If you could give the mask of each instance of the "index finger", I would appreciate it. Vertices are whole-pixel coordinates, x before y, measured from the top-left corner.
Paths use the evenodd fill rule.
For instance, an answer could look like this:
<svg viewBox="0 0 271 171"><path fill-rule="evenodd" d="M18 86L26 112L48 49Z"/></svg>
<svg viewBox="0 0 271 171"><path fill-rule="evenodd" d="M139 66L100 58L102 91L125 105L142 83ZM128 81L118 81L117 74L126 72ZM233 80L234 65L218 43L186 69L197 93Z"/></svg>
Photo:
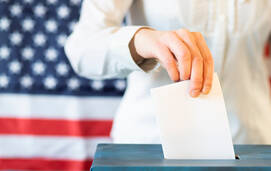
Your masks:
<svg viewBox="0 0 271 171"><path fill-rule="evenodd" d="M179 29L181 30L177 30L176 32L182 39L189 49L191 54L192 59L191 78L190 89L189 91L191 96L193 97L197 97L200 93L202 88L203 80L203 58L197 46L196 42L192 33L187 30L183 29Z"/></svg>

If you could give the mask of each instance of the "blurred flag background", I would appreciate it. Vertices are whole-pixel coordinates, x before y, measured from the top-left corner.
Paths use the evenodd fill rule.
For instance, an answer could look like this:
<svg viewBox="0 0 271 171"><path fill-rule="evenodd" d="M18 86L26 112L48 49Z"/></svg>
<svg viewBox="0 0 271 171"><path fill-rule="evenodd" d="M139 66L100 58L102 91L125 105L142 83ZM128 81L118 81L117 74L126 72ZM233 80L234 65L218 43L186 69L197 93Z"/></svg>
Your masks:
<svg viewBox="0 0 271 171"><path fill-rule="evenodd" d="M100 142L110 142L109 135L114 114L126 85L125 80L115 80L95 81L78 77L73 71L64 53L63 46L67 37L71 32L79 17L81 0L0 0L0 170L18 169L37 170L89 170L96 145Z"/></svg>
<svg viewBox="0 0 271 171"><path fill-rule="evenodd" d="M79 17L80 13L81 0L0 0L0 170L89 170L97 142L110 142L110 132L114 115L126 86L125 80L90 80L79 77L73 71L64 53L63 46L67 37L71 32ZM270 44L264 50L264 55L271 72Z"/></svg>

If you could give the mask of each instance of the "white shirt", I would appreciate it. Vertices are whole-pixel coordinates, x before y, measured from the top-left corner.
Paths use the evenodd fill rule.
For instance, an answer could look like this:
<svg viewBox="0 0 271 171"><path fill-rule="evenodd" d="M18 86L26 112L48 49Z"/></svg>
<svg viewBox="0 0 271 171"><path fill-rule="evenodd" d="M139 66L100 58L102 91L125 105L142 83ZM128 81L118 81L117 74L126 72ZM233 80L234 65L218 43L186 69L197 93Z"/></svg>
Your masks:
<svg viewBox="0 0 271 171"><path fill-rule="evenodd" d="M143 26L148 26L158 30L171 30L183 28L203 33L215 61L215 70L219 75L224 95L232 134L234 143L248 143L271 144L271 102L267 71L263 60L262 53L263 48L271 29L271 4L269 0L196 0L190 1L183 0L84 0L80 20L74 31L68 40L65 49L67 55L75 71L82 76L94 79L100 79L116 77L128 77L128 86L114 121L112 136L115 143L160 143L159 130L156 124L154 109L150 96L150 88L172 83L165 70L145 72L136 63L131 56L128 45L136 31ZM121 26L125 14L128 14L127 20L128 26Z"/></svg>

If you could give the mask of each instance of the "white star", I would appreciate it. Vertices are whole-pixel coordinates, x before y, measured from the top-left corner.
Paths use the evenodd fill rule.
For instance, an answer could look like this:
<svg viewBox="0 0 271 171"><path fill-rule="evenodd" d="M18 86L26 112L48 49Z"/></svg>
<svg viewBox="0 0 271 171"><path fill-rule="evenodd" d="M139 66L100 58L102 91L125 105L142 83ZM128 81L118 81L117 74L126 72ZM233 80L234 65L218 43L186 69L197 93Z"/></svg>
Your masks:
<svg viewBox="0 0 271 171"><path fill-rule="evenodd" d="M10 49L6 46L2 46L0 49L0 59L7 59L9 57L10 53Z"/></svg>
<svg viewBox="0 0 271 171"><path fill-rule="evenodd" d="M32 66L32 67L34 74L38 75L42 75L45 71L45 66L42 62L38 61L39 62L35 62Z"/></svg>
<svg viewBox="0 0 271 171"><path fill-rule="evenodd" d="M45 44L46 40L46 38L44 34L42 33L37 33L34 37L34 41L35 45L39 46L43 46Z"/></svg>
<svg viewBox="0 0 271 171"><path fill-rule="evenodd" d="M80 84L79 80L75 78L72 78L68 80L67 85L68 83L68 88L72 90L78 89L80 85Z"/></svg>
<svg viewBox="0 0 271 171"><path fill-rule="evenodd" d="M56 70L58 74L62 76L67 75L69 69L68 68L67 64L63 63L59 63L56 67Z"/></svg>
<svg viewBox="0 0 271 171"><path fill-rule="evenodd" d="M37 17L43 17L44 16L46 12L46 8L43 6L45 5L39 4L35 7L34 12Z"/></svg>
<svg viewBox="0 0 271 171"><path fill-rule="evenodd" d="M54 4L58 1L56 0L48 0L46 1L50 4Z"/></svg>
<svg viewBox="0 0 271 171"><path fill-rule="evenodd" d="M15 4L10 7L10 11L13 16L20 16L22 12L22 8L19 4Z"/></svg>
<svg viewBox="0 0 271 171"><path fill-rule="evenodd" d="M21 71L21 64L16 60L14 61L12 61L9 65L9 69L12 73L17 74Z"/></svg>
<svg viewBox="0 0 271 171"><path fill-rule="evenodd" d="M0 74L0 88L6 88L7 87L9 83L9 79L6 75L2 74L1 76Z"/></svg>
<svg viewBox="0 0 271 171"><path fill-rule="evenodd" d="M61 34L57 37L57 41L60 46L64 46L66 41L67 37L65 34Z"/></svg>
<svg viewBox="0 0 271 171"><path fill-rule="evenodd" d="M51 89L55 88L57 84L57 80L53 77L51 76L49 76L45 78L44 83L44 84L47 89Z"/></svg>
<svg viewBox="0 0 271 171"><path fill-rule="evenodd" d="M34 26L34 20L33 20L29 18L25 19L22 21L22 26L25 32L26 31L32 31Z"/></svg>
<svg viewBox="0 0 271 171"><path fill-rule="evenodd" d="M56 32L57 28L57 24L56 21L51 19L51 20L46 21L45 26L48 32Z"/></svg>
<svg viewBox="0 0 271 171"><path fill-rule="evenodd" d="M70 31L73 31L76 24L76 23L77 22L73 21L69 23L69 27L68 25Z"/></svg>
<svg viewBox="0 0 271 171"><path fill-rule="evenodd" d="M71 3L75 5L79 5L81 1L82 0L70 0Z"/></svg>
<svg viewBox="0 0 271 171"><path fill-rule="evenodd" d="M22 52L22 57L26 60L31 60L33 58L34 54L34 49L30 47L27 47L23 49Z"/></svg>
<svg viewBox="0 0 271 171"><path fill-rule="evenodd" d="M11 43L15 45L19 45L21 43L22 39L22 35L18 32L13 32L15 33L10 34L10 39Z"/></svg>
<svg viewBox="0 0 271 171"><path fill-rule="evenodd" d="M0 30L5 31L7 31L9 28L10 24L10 20L8 18L4 17L0 19Z"/></svg>
<svg viewBox="0 0 271 171"><path fill-rule="evenodd" d="M93 80L91 84L91 87L95 90L101 90L104 86L104 85L103 81L99 80Z"/></svg>
<svg viewBox="0 0 271 171"><path fill-rule="evenodd" d="M115 88L121 91L125 89L126 85L125 81L123 80L116 80L114 83Z"/></svg>
<svg viewBox="0 0 271 171"><path fill-rule="evenodd" d="M58 10L57 13L59 17L63 19L63 18L67 18L70 12L69 8L66 6L62 5L56 10Z"/></svg>
<svg viewBox="0 0 271 171"><path fill-rule="evenodd" d="M23 76L20 80L20 85L21 83L22 87L26 88L30 88L32 86L33 82L32 78L30 76L26 75L27 76Z"/></svg>
<svg viewBox="0 0 271 171"><path fill-rule="evenodd" d="M30 4L34 1L32 0L24 0L25 3Z"/></svg>
<svg viewBox="0 0 271 171"><path fill-rule="evenodd" d="M49 61L55 61L57 57L58 53L56 49L54 48L50 48L46 50L45 55L46 59Z"/></svg>

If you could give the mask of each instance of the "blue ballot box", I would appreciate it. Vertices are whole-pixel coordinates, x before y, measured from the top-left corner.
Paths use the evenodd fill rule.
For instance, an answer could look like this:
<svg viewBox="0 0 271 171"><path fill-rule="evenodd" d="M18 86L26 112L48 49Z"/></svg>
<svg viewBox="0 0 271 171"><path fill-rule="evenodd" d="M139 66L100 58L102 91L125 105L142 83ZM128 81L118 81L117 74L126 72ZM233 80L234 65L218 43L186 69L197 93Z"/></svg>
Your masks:
<svg viewBox="0 0 271 171"><path fill-rule="evenodd" d="M156 171L223 171L271 171L271 145L235 145L234 148L238 159L232 160L172 160L164 159L161 144L99 144L97 148L92 166L91 171Z"/></svg>

